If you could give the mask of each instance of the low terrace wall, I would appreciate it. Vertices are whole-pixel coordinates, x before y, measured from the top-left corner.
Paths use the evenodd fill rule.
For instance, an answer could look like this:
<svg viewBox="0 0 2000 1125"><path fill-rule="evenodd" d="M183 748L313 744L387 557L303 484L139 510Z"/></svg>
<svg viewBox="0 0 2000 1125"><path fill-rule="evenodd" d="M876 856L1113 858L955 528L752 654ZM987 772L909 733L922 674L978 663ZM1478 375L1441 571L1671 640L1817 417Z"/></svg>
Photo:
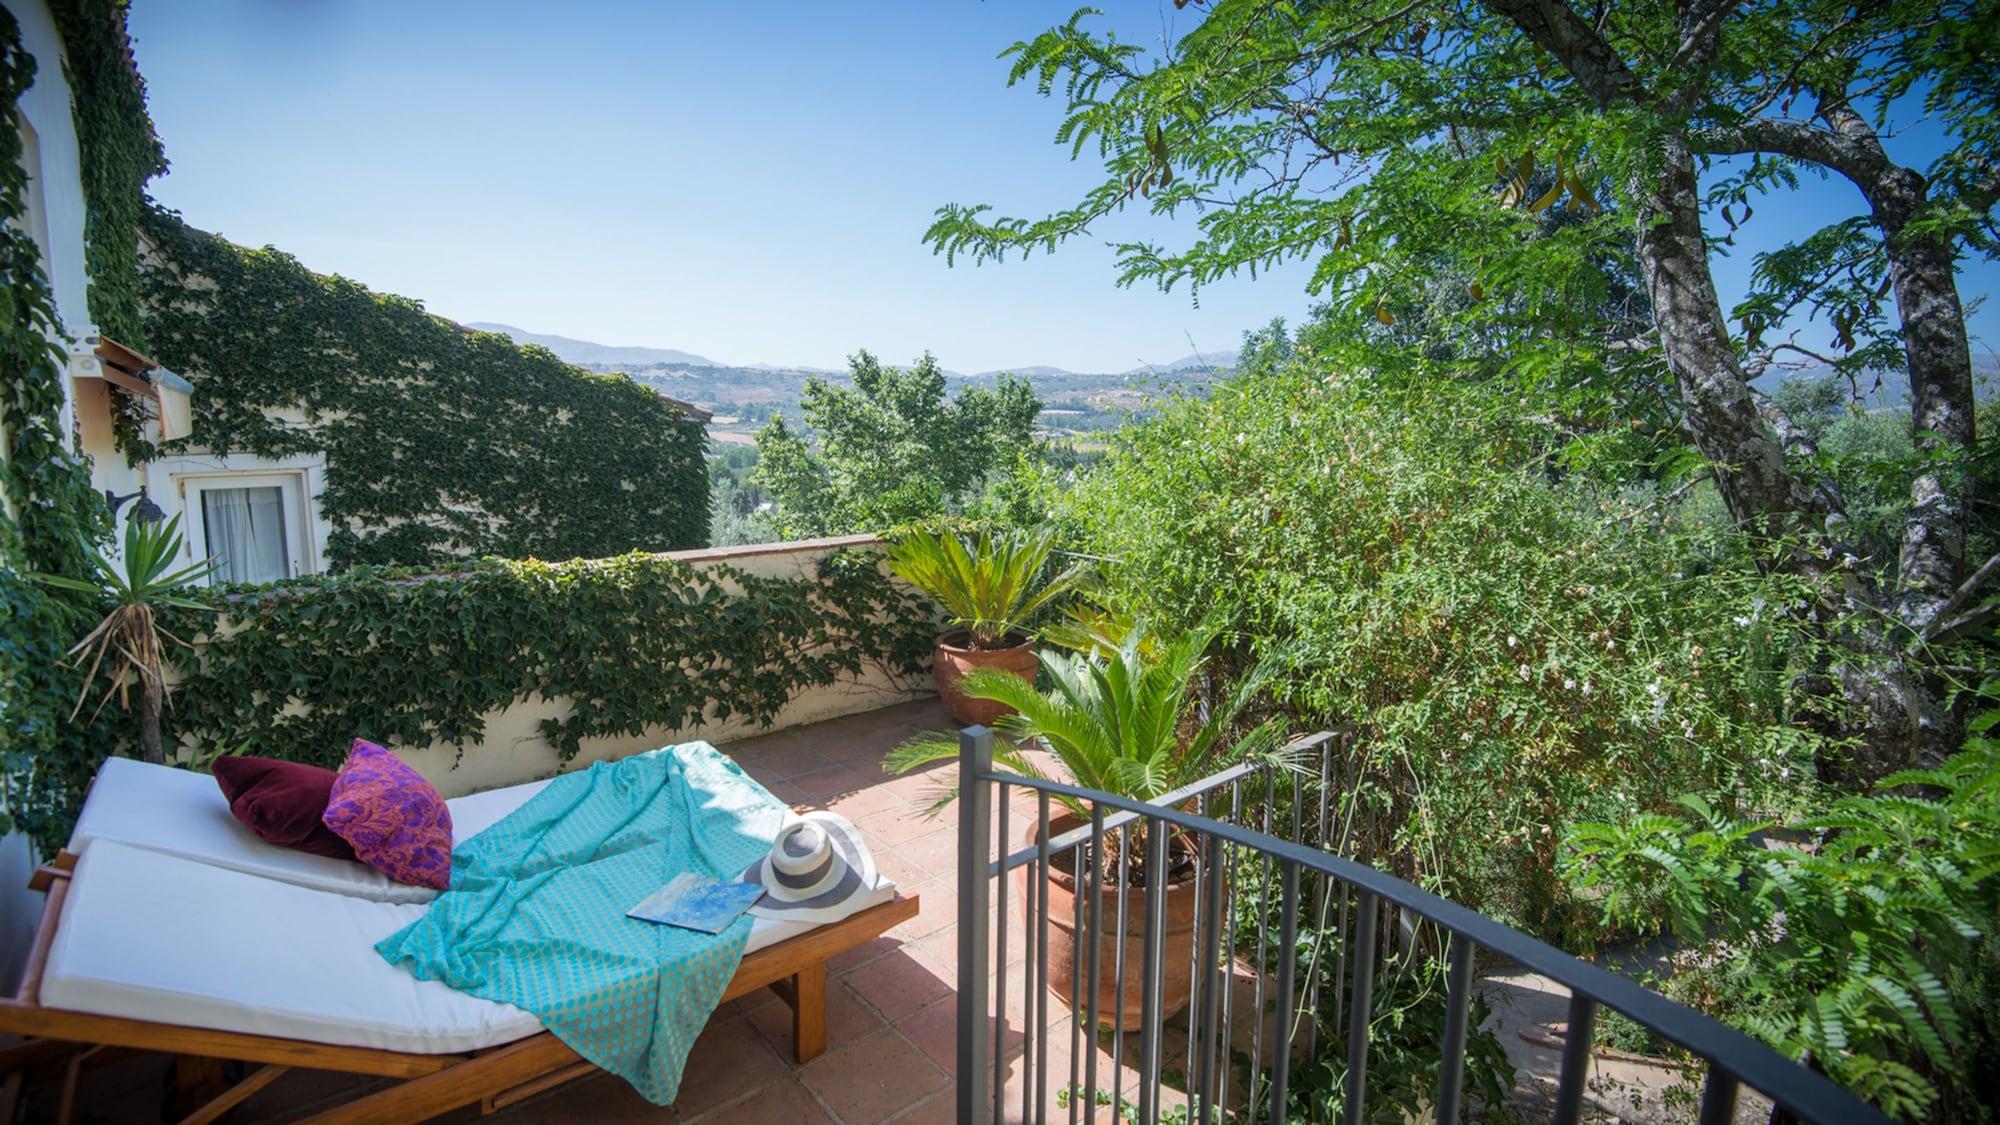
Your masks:
<svg viewBox="0 0 2000 1125"><path fill-rule="evenodd" d="M170 624L199 642L184 659L166 727L185 755L230 750L336 765L354 736L387 744L449 796L526 781L669 744L697 739L717 742L887 706L932 693L927 667L934 608L887 575L875 536L850 537L557 563L485 562L461 574L338 576L231 593L220 616L178 616Z"/></svg>

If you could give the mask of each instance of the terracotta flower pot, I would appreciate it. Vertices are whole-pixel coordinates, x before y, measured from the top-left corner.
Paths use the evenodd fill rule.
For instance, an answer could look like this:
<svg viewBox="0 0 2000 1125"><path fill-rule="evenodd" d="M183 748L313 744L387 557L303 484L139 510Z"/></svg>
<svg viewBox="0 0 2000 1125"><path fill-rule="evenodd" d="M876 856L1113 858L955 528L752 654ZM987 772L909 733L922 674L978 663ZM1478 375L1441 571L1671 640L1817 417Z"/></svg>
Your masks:
<svg viewBox="0 0 2000 1125"><path fill-rule="evenodd" d="M1143 984L1141 978L1145 944L1144 887L1126 887L1126 924L1121 934L1117 927L1118 889L1108 880L1100 888L1101 933L1094 935L1099 957L1098 1018L1107 1025L1120 1018L1126 1031L1136 1030L1143 1014ZM1078 1013L1088 1011L1082 993L1088 982L1091 946L1089 872L1084 871L1079 934L1076 877L1051 863L1048 875L1048 987ZM1192 874L1166 887L1165 922L1160 1017L1163 1021L1184 1009L1191 998L1192 981L1186 967L1192 964L1197 900ZM1026 864L1014 870L1016 903L1025 903L1032 890ZM1052 838L1086 822L1066 812L1049 819ZM1037 843L1037 826L1030 820L1022 841L1028 847ZM1115 972L1122 942L1125 976L1122 989ZM1081 941L1081 958L1075 953Z"/></svg>
<svg viewBox="0 0 2000 1125"><path fill-rule="evenodd" d="M1030 683L1034 681L1038 665L1033 642L1014 633L1007 639L1020 642L1010 647L987 650L971 649L969 631L959 630L938 639L933 658L934 679L940 698L954 718L963 725L989 725L1003 716L1013 713L1013 709L997 702L968 698L957 689L958 682L973 669L988 668L1009 672Z"/></svg>

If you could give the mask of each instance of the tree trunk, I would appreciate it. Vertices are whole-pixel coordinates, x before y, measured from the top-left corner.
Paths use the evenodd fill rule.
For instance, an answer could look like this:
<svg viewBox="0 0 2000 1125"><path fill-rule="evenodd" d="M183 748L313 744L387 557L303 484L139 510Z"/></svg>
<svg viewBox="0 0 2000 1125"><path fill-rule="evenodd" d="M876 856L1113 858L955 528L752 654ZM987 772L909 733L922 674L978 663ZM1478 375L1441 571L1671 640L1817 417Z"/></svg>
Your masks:
<svg viewBox="0 0 2000 1125"><path fill-rule="evenodd" d="M1761 412L1746 380L1715 291L1700 217L1698 180L1692 151L1684 137L1670 133L1662 139L1661 167L1636 189L1639 201L1637 248L1640 267L1684 410L1683 424L1714 470L1723 497L1737 525L1764 535L1781 536L1800 530L1803 516L1831 514L1828 499L1808 488L1788 467L1779 429Z"/></svg>
<svg viewBox="0 0 2000 1125"><path fill-rule="evenodd" d="M160 723L163 685L160 681L141 675L140 725L140 744L142 761L157 764L165 764Z"/></svg>
<svg viewBox="0 0 2000 1125"><path fill-rule="evenodd" d="M1714 288L1700 216L1697 170L1687 138L1670 132L1662 140L1662 164L1635 192L1641 202L1637 238L1638 260L1684 409L1684 425L1711 466L1725 502L1738 525L1764 537L1805 537L1790 563L1799 572L1827 579L1840 602L1823 622L1842 655L1823 671L1847 703L1858 711L1857 739L1847 760L1822 762L1822 772L1851 784L1938 757L1939 734L1950 726L1936 686L1925 681L1884 623L1885 599L1844 541L1841 499L1828 489L1811 486L1787 466L1786 449L1809 454L1810 443L1781 412L1753 392L1745 377Z"/></svg>

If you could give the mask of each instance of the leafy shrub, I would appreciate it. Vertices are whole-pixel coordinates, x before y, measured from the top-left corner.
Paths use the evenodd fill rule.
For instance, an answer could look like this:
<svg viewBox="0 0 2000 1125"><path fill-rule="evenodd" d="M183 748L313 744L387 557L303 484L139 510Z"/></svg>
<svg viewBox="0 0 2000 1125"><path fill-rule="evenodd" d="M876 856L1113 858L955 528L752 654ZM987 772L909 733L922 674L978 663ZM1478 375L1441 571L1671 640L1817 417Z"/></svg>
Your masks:
<svg viewBox="0 0 2000 1125"><path fill-rule="evenodd" d="M947 400L945 374L928 353L907 370L884 366L863 350L850 359L851 389L814 375L806 382L800 406L810 433L797 432L779 415L758 432L758 461L752 477L777 504L776 521L789 538L877 530L958 510L972 499L989 474L1031 445L1039 403L1026 381L1003 376L993 387L966 386Z"/></svg>
<svg viewBox="0 0 2000 1125"><path fill-rule="evenodd" d="M1875 796L1846 796L1792 827L1821 839L1814 849L1767 845L1760 832L1770 823L1729 818L1696 797L1683 799L1694 820L1654 814L1631 818L1620 825L1582 824L1571 831L1567 874L1582 887L1600 889L1606 920L1651 928L1663 925L1690 945L1664 987L1669 994L1732 1021L1796 1059L1804 1058L1892 1114L1962 1119L1995 1102L1990 1072L1996 976L1989 937L2000 918L2000 741L1976 736L1940 769L1887 776ZM1996 711L1974 725L1983 733L2000 721ZM1905 786L1934 796L1891 792ZM1984 1090L1973 1073L1985 1067Z"/></svg>
<svg viewBox="0 0 2000 1125"><path fill-rule="evenodd" d="M1283 652L1288 666L1275 691L1301 728L1352 722L1373 812L1386 829L1360 849L1402 874L1557 940L1589 939L1596 912L1580 909L1555 873L1560 829L1578 818L1618 819L1699 790L1743 809L1791 809L1810 786L1820 740L1802 725L1788 685L1807 644L1778 609L1809 590L1759 573L1734 537L1662 523L1559 471L1545 451L1559 446L1548 424L1529 421L1479 389L1426 381L1422 370L1396 376L1332 372L1307 357L1220 385L1208 401L1183 400L1121 435L1106 463L1067 494L1050 487L1041 501L1082 551L1105 558L1104 575L1126 607L1170 632L1219 611L1260 650Z"/></svg>

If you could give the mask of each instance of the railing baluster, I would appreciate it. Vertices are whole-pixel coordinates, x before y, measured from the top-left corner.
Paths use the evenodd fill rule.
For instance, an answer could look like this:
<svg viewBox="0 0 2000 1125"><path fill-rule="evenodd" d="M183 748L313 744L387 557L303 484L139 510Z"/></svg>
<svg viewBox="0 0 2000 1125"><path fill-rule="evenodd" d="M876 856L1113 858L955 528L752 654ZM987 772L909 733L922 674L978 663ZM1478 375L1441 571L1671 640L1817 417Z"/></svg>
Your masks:
<svg viewBox="0 0 2000 1125"><path fill-rule="evenodd" d="M995 954L992 1021L998 1032L992 1037L993 1066L991 1082L992 1120L996 1125L1004 1120L1004 1076L1007 1071L1005 1060L1008 1025L1006 1006L1009 877L1005 868L992 883L997 902L995 929L997 950ZM1004 857L1008 852L1008 833L1011 798L1008 785L996 785L995 809L999 853Z"/></svg>
<svg viewBox="0 0 2000 1125"><path fill-rule="evenodd" d="M1127 823L1120 828L1121 835L1118 856L1114 960L1114 1030L1110 1087L1114 1121L1123 1119L1117 1108L1117 1100L1122 1087L1122 1069L1124 1050L1124 998L1123 985L1126 979L1127 891L1129 880L1131 823Z"/></svg>
<svg viewBox="0 0 2000 1125"><path fill-rule="evenodd" d="M1221 1006L1220 992L1227 978L1222 959L1219 938L1222 919L1224 853L1221 838L1211 834L1204 845L1210 874L1202 902L1203 930L1200 956L1208 971L1201 992L1197 1020L1191 1027L1190 1046L1199 1043L1200 1070L1193 1084L1199 1101L1197 1113L1200 1125L1206 1125L1214 1119L1218 1064L1216 1058L1218 1035L1217 1022ZM1227 1064L1226 1054L1221 1065Z"/></svg>
<svg viewBox="0 0 2000 1125"><path fill-rule="evenodd" d="M1084 845L1080 843L1072 849L1072 921L1071 962L1069 978L1072 995L1071 1004L1071 1048L1068 1086L1069 1118L1070 1125L1077 1125L1079 1110L1078 1103L1079 1051L1081 1039L1081 1022L1077 1017L1077 992L1082 982L1082 947L1085 935L1082 923L1085 885L1083 881Z"/></svg>
<svg viewBox="0 0 2000 1125"><path fill-rule="evenodd" d="M1201 954L1205 941L1205 915L1198 905L1191 921L1189 973L1189 1003L1192 1010L1200 1011L1200 993L1204 985L1201 969ZM1190 834L1189 839L1193 870L1192 897L1197 904L1205 903L1204 892L1210 874L1205 871L1206 851L1195 837ZM1196 1056L1199 1026L1191 1019L1186 1045L1183 1073L1191 1094L1199 1088L1201 1068ZM1208 816L1208 794L1203 793L1196 800L1196 813L1204 817Z"/></svg>
<svg viewBox="0 0 2000 1125"><path fill-rule="evenodd" d="M1147 855L1145 867L1146 886L1142 978L1142 1014L1139 1068L1139 1122L1150 1125L1158 1120L1159 1098L1160 1010L1163 975L1168 826L1163 822L1148 817L1145 823Z"/></svg>
<svg viewBox="0 0 2000 1125"><path fill-rule="evenodd" d="M1699 1118L1700 1125L1728 1125L1733 1122L1738 1088L1738 1080L1718 1063L1711 1059L1705 1080Z"/></svg>
<svg viewBox="0 0 2000 1125"><path fill-rule="evenodd" d="M1272 1067L1271 1122L1287 1121L1287 1089L1290 1055L1291 1026L1294 1012L1293 992L1296 986L1296 963L1298 908L1300 871L1297 864L1288 861L1283 865L1279 963L1277 990L1278 1006L1274 1037L1274 1057Z"/></svg>
<svg viewBox="0 0 2000 1125"><path fill-rule="evenodd" d="M988 867L992 849L988 833L993 791L1005 787L988 783L985 776L991 771L992 735L985 727L971 727L960 734L960 784L961 794L958 887L958 917L959 933L956 1061L959 1079L956 1091L957 1118L972 1123L984 1109L987 1096L986 1039L988 1032L987 913Z"/></svg>
<svg viewBox="0 0 2000 1125"><path fill-rule="evenodd" d="M1348 1020L1347 1070L1344 1080L1343 1121L1348 1125L1360 1125L1366 1094L1366 1071L1370 1025L1378 911L1376 893L1365 889L1357 889L1355 905L1356 939L1352 962L1352 992Z"/></svg>
<svg viewBox="0 0 2000 1125"><path fill-rule="evenodd" d="M1229 1103L1234 1064L1232 1048L1234 1040L1234 970L1238 931L1237 924L1235 873L1237 868L1236 851L1225 846L1225 914L1227 921L1227 939L1223 951L1225 968L1223 987L1222 1038L1217 1047L1217 1067L1219 1071L1218 1104L1226 1109ZM1237 819L1241 817L1241 787L1239 779L1231 782L1231 816Z"/></svg>
<svg viewBox="0 0 2000 1125"><path fill-rule="evenodd" d="M1091 815L1092 825L1092 858L1089 909L1090 926L1089 934L1087 1010L1089 1033L1085 1071L1086 1123L1094 1125L1096 1118L1097 1065L1100 1018L1099 992L1101 984L1101 952L1104 934L1102 926L1102 887L1105 852L1104 816L1101 805L1093 803Z"/></svg>
<svg viewBox="0 0 2000 1125"><path fill-rule="evenodd" d="M1257 952L1253 992L1256 1021L1253 1025L1249 1080L1245 1090L1247 1105L1246 1125L1255 1125L1259 1104L1258 1080L1263 1064L1264 1027L1266 1022L1265 986L1269 924L1268 919L1272 882L1271 874L1272 862L1268 854L1261 854L1258 910ZM1267 770L1264 775L1264 799L1262 803L1262 830L1267 837L1272 831L1275 776Z"/></svg>
<svg viewBox="0 0 2000 1125"><path fill-rule="evenodd" d="M1024 929L1023 935L1022 1006L1023 1036L1018 1064L1021 1082L1019 1122L1034 1121L1032 1105L1035 1081L1035 1055L1043 1030L1035 1021L1034 992L1041 982L1037 978L1037 960L1034 954L1040 918L1037 912L1038 897L1034 889L1042 871L1036 864L1037 856L1029 860L1022 906Z"/></svg>
<svg viewBox="0 0 2000 1125"><path fill-rule="evenodd" d="M1451 935L1450 944L1446 1021L1441 1049L1440 1076L1436 1120L1442 1125L1457 1121L1459 1114L1470 994L1471 974L1475 943L1466 935Z"/></svg>
<svg viewBox="0 0 2000 1125"><path fill-rule="evenodd" d="M1036 978L1037 988L1032 995L1036 1035L1035 1090L1035 1105L1032 1119L1039 1125L1044 1124L1047 1101L1047 1054L1048 944L1049 916L1048 895L1050 870L1049 837L1049 796L1045 790L1038 793L1037 878L1034 884L1037 901Z"/></svg>
<svg viewBox="0 0 2000 1125"><path fill-rule="evenodd" d="M1594 1034L1595 1002L1581 993L1572 991L1555 1103L1551 1120L1557 1125L1574 1125L1579 1119L1589 1070Z"/></svg>

